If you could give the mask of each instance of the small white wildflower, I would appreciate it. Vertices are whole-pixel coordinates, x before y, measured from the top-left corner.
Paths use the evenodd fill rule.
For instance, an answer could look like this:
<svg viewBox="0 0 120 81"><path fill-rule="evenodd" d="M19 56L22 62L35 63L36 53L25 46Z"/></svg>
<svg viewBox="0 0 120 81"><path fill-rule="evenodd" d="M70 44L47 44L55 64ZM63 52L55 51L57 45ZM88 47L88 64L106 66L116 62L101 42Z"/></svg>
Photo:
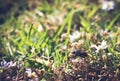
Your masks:
<svg viewBox="0 0 120 81"><path fill-rule="evenodd" d="M113 55L111 54L113 53L108 53L109 56Z"/></svg>
<svg viewBox="0 0 120 81"><path fill-rule="evenodd" d="M101 50L103 50L107 48L107 41L103 40L101 43L101 45L96 46L98 45L91 45L90 49L91 48L95 48L97 50L94 52L98 52L97 53Z"/></svg>
<svg viewBox="0 0 120 81"><path fill-rule="evenodd" d="M33 77L37 77L36 73L34 71L33 73L31 69L26 69L26 71L24 72L26 72L28 77L33 78Z"/></svg>
<svg viewBox="0 0 120 81"><path fill-rule="evenodd" d="M100 46L101 49L106 49L107 47L107 41L103 40Z"/></svg>
<svg viewBox="0 0 120 81"><path fill-rule="evenodd" d="M81 33L77 31L73 32L75 33L71 33L73 34L69 36L70 40L70 42L73 42L80 37Z"/></svg>
<svg viewBox="0 0 120 81"><path fill-rule="evenodd" d="M41 32L43 29L42 25L39 25L38 28L38 32Z"/></svg>
<svg viewBox="0 0 120 81"><path fill-rule="evenodd" d="M66 68L65 69L65 73L68 73L72 75L73 70L69 68L70 69Z"/></svg>
<svg viewBox="0 0 120 81"><path fill-rule="evenodd" d="M98 53L100 50L101 49L100 46L95 45L91 45L90 48L95 48L97 50L94 52Z"/></svg>
<svg viewBox="0 0 120 81"><path fill-rule="evenodd" d="M108 34L108 30L100 30L100 35L103 36L107 36Z"/></svg>
<svg viewBox="0 0 120 81"><path fill-rule="evenodd" d="M114 8L115 3L112 1L106 1L106 0L102 2L102 10L107 10L107 11L115 9Z"/></svg>
<svg viewBox="0 0 120 81"><path fill-rule="evenodd" d="M62 45L61 50L65 51L67 48L67 46L63 46Z"/></svg>
<svg viewBox="0 0 120 81"><path fill-rule="evenodd" d="M0 63L0 67L7 68L8 66L7 62L5 60Z"/></svg>
<svg viewBox="0 0 120 81"><path fill-rule="evenodd" d="M0 68L8 68L16 66L16 62L10 61L11 62L6 62L4 59L0 64Z"/></svg>
<svg viewBox="0 0 120 81"><path fill-rule="evenodd" d="M56 23L56 20L54 16L48 15L48 20L49 18L52 23Z"/></svg>
<svg viewBox="0 0 120 81"><path fill-rule="evenodd" d="M34 53L35 53L35 49L36 48L32 47L31 52Z"/></svg>
<svg viewBox="0 0 120 81"><path fill-rule="evenodd" d="M67 37L67 33L63 33L61 36L61 40L65 40Z"/></svg>
<svg viewBox="0 0 120 81"><path fill-rule="evenodd" d="M79 63L83 62L83 59L70 59L72 63Z"/></svg>
<svg viewBox="0 0 120 81"><path fill-rule="evenodd" d="M27 73L31 73L32 71L30 68L26 69L25 73L26 72Z"/></svg>
<svg viewBox="0 0 120 81"><path fill-rule="evenodd" d="M110 32L109 35L110 38L113 38L114 37L114 33Z"/></svg>
<svg viewBox="0 0 120 81"><path fill-rule="evenodd" d="M13 63L13 61L8 62L9 66L7 67L12 67L16 66L16 62Z"/></svg>
<svg viewBox="0 0 120 81"><path fill-rule="evenodd" d="M63 22L63 18L62 15L58 15L60 16L57 16L58 23L60 26Z"/></svg>
<svg viewBox="0 0 120 81"><path fill-rule="evenodd" d="M45 15L40 11L36 9L35 11L37 15L41 16L41 17Z"/></svg>
<svg viewBox="0 0 120 81"><path fill-rule="evenodd" d="M71 59L71 62L74 63L78 63L80 61L77 59Z"/></svg>

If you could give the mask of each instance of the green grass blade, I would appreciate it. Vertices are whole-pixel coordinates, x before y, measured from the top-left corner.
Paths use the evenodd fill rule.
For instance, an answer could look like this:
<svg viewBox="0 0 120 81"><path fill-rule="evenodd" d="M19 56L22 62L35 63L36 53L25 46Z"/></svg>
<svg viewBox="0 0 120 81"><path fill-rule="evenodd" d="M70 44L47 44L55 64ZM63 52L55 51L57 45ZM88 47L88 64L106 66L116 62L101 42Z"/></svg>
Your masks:
<svg viewBox="0 0 120 81"><path fill-rule="evenodd" d="M110 23L107 27L107 30L111 30L111 29L113 26L115 22L120 16L120 14L118 14Z"/></svg>
<svg viewBox="0 0 120 81"><path fill-rule="evenodd" d="M68 27L67 33L69 34L71 25L71 20L73 13L73 8L72 10L68 15L66 19L65 19L63 24L59 30L60 31L56 31L58 32L53 39L55 40L56 38L60 36L60 35L63 31L65 27L66 24L68 24ZM69 19L70 19L70 20L69 21ZM69 22L70 23L68 23L68 22Z"/></svg>
<svg viewBox="0 0 120 81"><path fill-rule="evenodd" d="M28 34L28 38L30 41L31 33L33 28L33 24L31 24Z"/></svg>

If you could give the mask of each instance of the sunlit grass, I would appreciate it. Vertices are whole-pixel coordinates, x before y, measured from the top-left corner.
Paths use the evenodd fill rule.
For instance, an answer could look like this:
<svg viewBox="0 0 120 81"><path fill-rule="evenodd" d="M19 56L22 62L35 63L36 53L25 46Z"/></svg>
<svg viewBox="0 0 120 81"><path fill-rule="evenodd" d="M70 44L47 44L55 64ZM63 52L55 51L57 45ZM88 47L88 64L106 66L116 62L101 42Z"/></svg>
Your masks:
<svg viewBox="0 0 120 81"><path fill-rule="evenodd" d="M17 18L14 18L14 16L11 16L2 27L0 31L1 36L0 39L0 52L1 56L0 61L2 62L3 60L10 61L16 62L16 65L18 73L17 74L16 78L25 77L22 79L28 80L32 79L35 81L51 81L51 80L55 81L59 80L64 81L77 81L77 80L81 81L86 79L92 81L104 81L109 80L113 77L112 81L119 80L120 72L119 73L120 61L119 63L120 57L120 31L119 24L120 13L112 13L113 17L109 18L109 11L105 11L101 9L101 3L97 2L91 3L87 0L75 1L66 0L68 1L60 1L56 0L53 4L51 1L51 4L47 2L42 3L34 10L30 11L26 11ZM3 74L4 69L1 70L1 68L8 67L9 69L13 69L5 65L6 63L4 65L0 65L0 74ZM31 75L26 75L26 73L31 73ZM115 10L111 11L114 12ZM22 73L23 75L19 74Z"/></svg>

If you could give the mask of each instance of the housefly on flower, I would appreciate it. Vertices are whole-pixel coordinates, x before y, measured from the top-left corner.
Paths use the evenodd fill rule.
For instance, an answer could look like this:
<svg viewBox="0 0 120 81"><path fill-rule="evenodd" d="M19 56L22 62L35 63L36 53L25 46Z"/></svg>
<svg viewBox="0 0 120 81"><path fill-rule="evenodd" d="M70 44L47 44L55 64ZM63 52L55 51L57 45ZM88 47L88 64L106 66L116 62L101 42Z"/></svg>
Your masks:
<svg viewBox="0 0 120 81"><path fill-rule="evenodd" d="M79 56L83 58L88 57L88 53L80 49L77 49L71 52L70 53L68 57L72 58L73 57L78 57L76 56L80 57Z"/></svg>

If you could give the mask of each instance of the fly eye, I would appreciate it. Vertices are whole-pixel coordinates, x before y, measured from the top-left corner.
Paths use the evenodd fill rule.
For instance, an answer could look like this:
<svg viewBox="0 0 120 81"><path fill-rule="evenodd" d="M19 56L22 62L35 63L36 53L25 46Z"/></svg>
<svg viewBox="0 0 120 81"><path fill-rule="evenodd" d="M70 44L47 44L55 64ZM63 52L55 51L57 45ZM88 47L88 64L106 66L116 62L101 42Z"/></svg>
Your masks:
<svg viewBox="0 0 120 81"><path fill-rule="evenodd" d="M75 51L71 52L74 56L79 56L84 58L88 56L87 52L82 51L81 49L76 49L78 50L73 50Z"/></svg>
<svg viewBox="0 0 120 81"><path fill-rule="evenodd" d="M72 54L76 54L76 50L75 49L72 53L71 51Z"/></svg>

